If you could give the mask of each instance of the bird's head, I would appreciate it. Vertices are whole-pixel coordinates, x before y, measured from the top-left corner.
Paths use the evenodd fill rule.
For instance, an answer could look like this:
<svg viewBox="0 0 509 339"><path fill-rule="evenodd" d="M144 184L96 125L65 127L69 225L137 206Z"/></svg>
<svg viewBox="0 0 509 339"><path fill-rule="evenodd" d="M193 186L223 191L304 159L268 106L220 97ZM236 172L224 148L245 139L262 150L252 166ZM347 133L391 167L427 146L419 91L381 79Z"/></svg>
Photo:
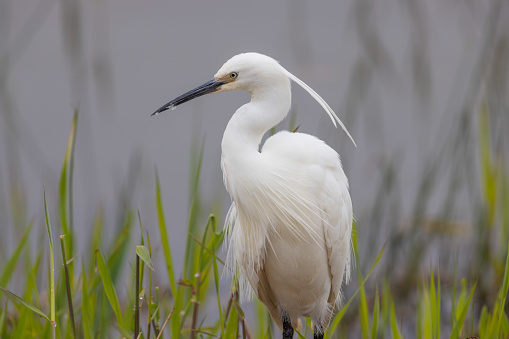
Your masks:
<svg viewBox="0 0 509 339"><path fill-rule="evenodd" d="M235 56L228 60L218 71L214 76L214 80L223 84L215 92L221 92L235 90L244 90L252 94L257 91L261 91L273 86L289 86L289 80L282 67L277 61L270 57L257 53L243 53Z"/></svg>
<svg viewBox="0 0 509 339"><path fill-rule="evenodd" d="M337 122L342 127L355 145L355 142L343 124L330 107L317 93L306 84L284 68L274 59L258 53L243 53L235 56L228 60L219 70L215 75L213 79L174 99L154 112L152 115L156 115L169 109L173 109L179 105L193 99L209 93L215 93L236 90L244 90L253 95L264 91L273 89L276 86L290 86L289 78L294 81L308 92L324 109L330 117L335 127Z"/></svg>
<svg viewBox="0 0 509 339"><path fill-rule="evenodd" d="M216 93L235 90L244 90L252 94L258 90L264 90L270 86L281 84L289 86L289 80L283 67L275 60L267 56L257 53L243 53L235 56L230 59L218 70L213 79L198 87L176 98L157 110L151 115L156 115L169 109L173 109L177 106L188 101L203 95L211 93Z"/></svg>

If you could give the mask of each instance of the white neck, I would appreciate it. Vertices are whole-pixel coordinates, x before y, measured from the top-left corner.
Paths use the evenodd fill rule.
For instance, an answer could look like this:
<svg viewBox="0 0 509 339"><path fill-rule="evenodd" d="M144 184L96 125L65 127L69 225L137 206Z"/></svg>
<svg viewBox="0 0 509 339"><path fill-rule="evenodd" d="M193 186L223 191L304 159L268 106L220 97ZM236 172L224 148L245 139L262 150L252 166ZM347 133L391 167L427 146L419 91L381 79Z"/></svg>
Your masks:
<svg viewBox="0 0 509 339"><path fill-rule="evenodd" d="M276 125L284 119L288 113L291 103L291 94L289 82L261 90L258 89L251 92L251 101L238 109L231 118L224 133L222 143L222 154L223 160L230 157L236 157L246 153L258 152L259 146L263 136L268 130Z"/></svg>

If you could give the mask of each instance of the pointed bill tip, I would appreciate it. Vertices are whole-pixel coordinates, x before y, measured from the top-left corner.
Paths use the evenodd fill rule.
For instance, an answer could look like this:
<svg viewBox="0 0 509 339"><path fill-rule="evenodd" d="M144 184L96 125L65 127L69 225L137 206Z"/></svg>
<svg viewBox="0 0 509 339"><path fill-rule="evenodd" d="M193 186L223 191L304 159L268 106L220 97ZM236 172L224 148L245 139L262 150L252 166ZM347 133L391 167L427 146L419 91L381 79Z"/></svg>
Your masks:
<svg viewBox="0 0 509 339"><path fill-rule="evenodd" d="M174 107L170 105L171 106L166 106L166 105L162 107L157 110L153 113L152 112L151 116L155 116L158 115L163 112L169 109L174 109Z"/></svg>
<svg viewBox="0 0 509 339"><path fill-rule="evenodd" d="M213 79L174 99L163 106L154 112L151 116L157 115L167 110L174 110L177 106L193 99L201 96L206 94L215 92L226 82Z"/></svg>

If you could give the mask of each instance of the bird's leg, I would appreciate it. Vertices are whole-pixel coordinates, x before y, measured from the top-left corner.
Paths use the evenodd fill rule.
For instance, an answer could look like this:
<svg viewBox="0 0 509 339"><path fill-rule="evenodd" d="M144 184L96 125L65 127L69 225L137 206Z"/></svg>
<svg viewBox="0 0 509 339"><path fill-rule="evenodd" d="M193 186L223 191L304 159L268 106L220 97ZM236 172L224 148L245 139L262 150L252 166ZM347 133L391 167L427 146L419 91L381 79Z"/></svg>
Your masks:
<svg viewBox="0 0 509 339"><path fill-rule="evenodd" d="M290 318L285 315L282 316L283 326L283 339L291 339L293 338L294 330L291 323Z"/></svg>
<svg viewBox="0 0 509 339"><path fill-rule="evenodd" d="M324 337L324 331L322 325L318 325L318 324L314 326L314 334L313 338L316 339L323 339Z"/></svg>

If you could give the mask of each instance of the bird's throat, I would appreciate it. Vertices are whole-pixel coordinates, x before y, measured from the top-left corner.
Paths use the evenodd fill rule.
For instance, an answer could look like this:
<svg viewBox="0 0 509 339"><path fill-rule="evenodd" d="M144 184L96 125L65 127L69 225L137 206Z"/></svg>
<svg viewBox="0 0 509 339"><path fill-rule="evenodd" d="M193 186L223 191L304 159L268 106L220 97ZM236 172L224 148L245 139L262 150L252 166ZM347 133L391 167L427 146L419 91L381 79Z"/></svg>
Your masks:
<svg viewBox="0 0 509 339"><path fill-rule="evenodd" d="M249 152L258 152L260 144L265 133L282 121L289 112L291 101L291 93L288 87L288 91L276 90L261 94L252 94L251 101L238 109L231 118L224 132L222 143L222 148L223 156L227 156Z"/></svg>

